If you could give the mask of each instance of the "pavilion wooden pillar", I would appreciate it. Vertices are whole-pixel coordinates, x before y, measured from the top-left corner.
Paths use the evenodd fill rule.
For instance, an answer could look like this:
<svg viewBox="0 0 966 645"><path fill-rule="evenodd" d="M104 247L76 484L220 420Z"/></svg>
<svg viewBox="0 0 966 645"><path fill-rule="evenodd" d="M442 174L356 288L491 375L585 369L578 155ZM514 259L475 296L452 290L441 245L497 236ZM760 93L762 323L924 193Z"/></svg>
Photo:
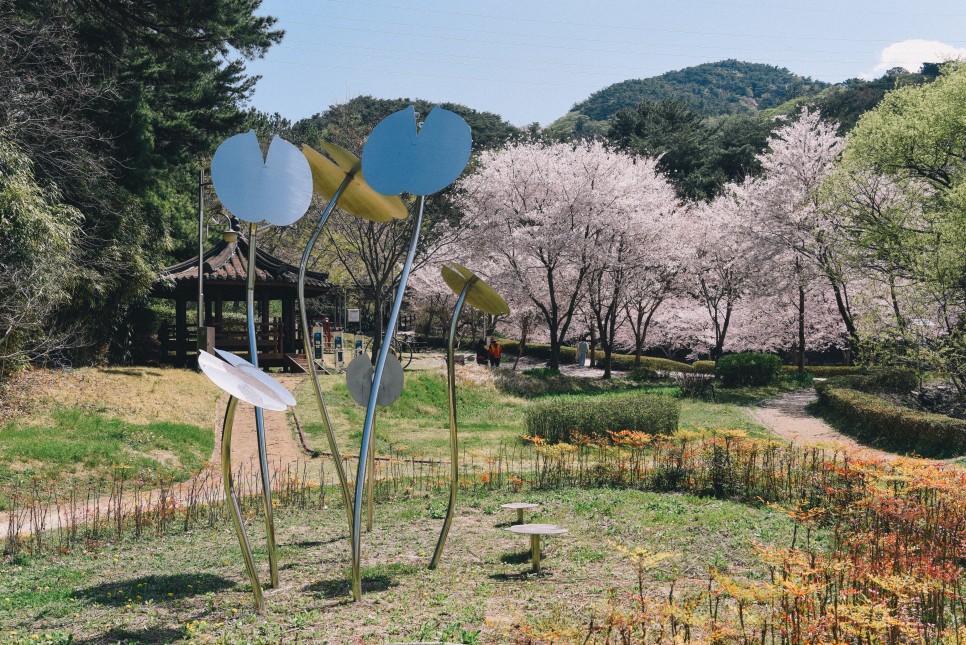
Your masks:
<svg viewBox="0 0 966 645"><path fill-rule="evenodd" d="M187 325L187 315L186 302L184 294L179 292L176 298L176 336L177 360L180 365L184 365L186 361Z"/></svg>
<svg viewBox="0 0 966 645"><path fill-rule="evenodd" d="M295 331L296 326L295 319L295 299L289 295L285 295L282 299L282 326L283 340L282 344L284 353L296 353L296 346L295 342L296 338Z"/></svg>
<svg viewBox="0 0 966 645"><path fill-rule="evenodd" d="M270 318L270 296L264 295L261 300L260 311L261 325L261 329L258 335L262 341L268 341L273 340L272 336L269 330ZM262 351L260 347L259 349L260 353Z"/></svg>

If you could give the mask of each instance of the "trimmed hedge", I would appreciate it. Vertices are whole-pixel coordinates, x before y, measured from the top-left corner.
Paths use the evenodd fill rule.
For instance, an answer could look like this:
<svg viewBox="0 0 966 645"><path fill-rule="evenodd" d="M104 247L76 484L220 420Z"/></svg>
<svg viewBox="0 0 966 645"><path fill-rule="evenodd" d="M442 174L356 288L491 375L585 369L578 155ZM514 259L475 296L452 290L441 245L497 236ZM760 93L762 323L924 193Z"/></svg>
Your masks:
<svg viewBox="0 0 966 645"><path fill-rule="evenodd" d="M776 381L781 370L781 359L776 355L754 352L744 352L723 356L716 362L715 373L725 387L763 386L772 384Z"/></svg>
<svg viewBox="0 0 966 645"><path fill-rule="evenodd" d="M656 371L673 372L691 372L691 366L685 363L663 358L656 357L642 356L640 366ZM634 355L626 354L615 354L612 354L612 369L622 371L632 371L635 367L635 359ZM598 368L603 370L603 353L599 351Z"/></svg>
<svg viewBox="0 0 966 645"><path fill-rule="evenodd" d="M709 360L699 360L692 363L691 366L692 370L696 373L703 374L715 374L716 365L715 361Z"/></svg>
<svg viewBox="0 0 966 645"><path fill-rule="evenodd" d="M835 376L839 376L859 374L863 373L863 368L856 366L839 366L833 365L831 366L806 366L805 371L812 374L814 377L825 378ZM793 365L783 365L781 369L785 372L797 372L797 366Z"/></svg>
<svg viewBox="0 0 966 645"><path fill-rule="evenodd" d="M568 442L574 429L591 437L607 437L607 431L631 430L653 434L669 435L677 430L680 411L680 402L668 395L629 393L610 396L576 397L553 397L530 404L525 415L526 435L541 437L551 443Z"/></svg>
<svg viewBox="0 0 966 645"><path fill-rule="evenodd" d="M929 457L944 457L966 454L966 420L914 410L900 406L880 397L865 392L839 387L831 383L818 383L815 387L822 405L845 423L848 431L869 442L883 442L891 447L914 452Z"/></svg>

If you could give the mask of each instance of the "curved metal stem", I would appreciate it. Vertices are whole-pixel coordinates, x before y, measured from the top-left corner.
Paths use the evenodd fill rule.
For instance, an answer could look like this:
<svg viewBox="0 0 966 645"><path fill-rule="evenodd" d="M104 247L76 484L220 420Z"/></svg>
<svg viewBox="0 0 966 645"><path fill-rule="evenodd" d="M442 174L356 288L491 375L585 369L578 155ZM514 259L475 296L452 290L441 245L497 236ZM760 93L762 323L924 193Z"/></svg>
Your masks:
<svg viewBox="0 0 966 645"><path fill-rule="evenodd" d="M262 484L262 493L265 521L271 585L274 589L278 587L278 572L273 513L271 498L271 479L269 470L263 412L261 408L255 407L257 441L260 472ZM254 316L254 297L256 254L256 224L251 223L249 227L249 245L246 308L249 341L250 361L254 367L258 368L257 347Z"/></svg>
<svg viewBox="0 0 966 645"><path fill-rule="evenodd" d="M447 351L448 390L451 452L451 481L449 501L445 519L429 568L434 570L438 565L450 528L455 511L459 482L458 449L455 378L455 342L456 330L459 316L464 305L467 293L477 279L475 275L463 288L455 306L450 328Z"/></svg>
<svg viewBox="0 0 966 645"><path fill-rule="evenodd" d="M238 501L234 491L231 458L231 438L235 412L239 400L232 396L229 400L225 415L223 426L221 456L223 471L223 482L226 501L245 564L246 570L251 583L257 612L264 612L264 601L249 541L244 526Z"/></svg>
<svg viewBox="0 0 966 645"><path fill-rule="evenodd" d="M327 411L312 351L310 332L308 325L304 287L308 261L322 228L345 190L354 178L354 174L349 173L346 177L322 213L305 249L301 260L298 277L298 295L305 354L326 436L339 482L348 522L350 544L352 544L352 512L351 495L345 469Z"/></svg>
<svg viewBox="0 0 966 645"><path fill-rule="evenodd" d="M381 379L390 348L390 343L383 339L375 369L366 414L361 442L353 505L352 593L356 601L361 600L361 553L360 549L363 489L366 480L365 476L376 405ZM421 196L418 215L415 221L409 248L402 270L387 329L393 329L398 319L407 282L414 259L422 222L425 200L425 196Z"/></svg>
<svg viewBox="0 0 966 645"><path fill-rule="evenodd" d="M367 493L366 497L367 501L367 509L366 532L371 532L373 523L374 511L373 503L374 503L374 451L373 445L375 438L375 430L370 437L370 442L368 462Z"/></svg>

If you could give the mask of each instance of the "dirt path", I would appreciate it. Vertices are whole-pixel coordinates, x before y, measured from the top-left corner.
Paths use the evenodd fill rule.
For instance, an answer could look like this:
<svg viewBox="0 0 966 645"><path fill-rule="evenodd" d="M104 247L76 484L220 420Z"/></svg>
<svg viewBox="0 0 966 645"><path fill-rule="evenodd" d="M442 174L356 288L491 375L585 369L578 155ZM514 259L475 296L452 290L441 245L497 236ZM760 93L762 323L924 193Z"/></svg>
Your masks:
<svg viewBox="0 0 966 645"><path fill-rule="evenodd" d="M890 461L900 458L900 456L861 444L854 439L834 429L822 420L811 415L805 410L806 406L818 399L814 390L808 389L764 401L759 407L751 409L753 417L779 436L797 444L811 444L832 446L845 449L850 452L860 452Z"/></svg>

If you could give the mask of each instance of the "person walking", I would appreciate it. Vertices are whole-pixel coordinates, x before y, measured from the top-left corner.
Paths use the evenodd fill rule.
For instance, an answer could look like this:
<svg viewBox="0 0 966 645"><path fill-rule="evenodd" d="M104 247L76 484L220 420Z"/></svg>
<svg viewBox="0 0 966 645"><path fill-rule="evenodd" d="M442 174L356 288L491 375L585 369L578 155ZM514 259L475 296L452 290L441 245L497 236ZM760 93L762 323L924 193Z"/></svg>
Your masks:
<svg viewBox="0 0 966 645"><path fill-rule="evenodd" d="M488 349L483 339L480 339L476 346L476 360L477 364L485 366L487 363L488 353Z"/></svg>
<svg viewBox="0 0 966 645"><path fill-rule="evenodd" d="M502 353L502 348L498 341L493 338L489 347L489 363L491 367L499 367Z"/></svg>

